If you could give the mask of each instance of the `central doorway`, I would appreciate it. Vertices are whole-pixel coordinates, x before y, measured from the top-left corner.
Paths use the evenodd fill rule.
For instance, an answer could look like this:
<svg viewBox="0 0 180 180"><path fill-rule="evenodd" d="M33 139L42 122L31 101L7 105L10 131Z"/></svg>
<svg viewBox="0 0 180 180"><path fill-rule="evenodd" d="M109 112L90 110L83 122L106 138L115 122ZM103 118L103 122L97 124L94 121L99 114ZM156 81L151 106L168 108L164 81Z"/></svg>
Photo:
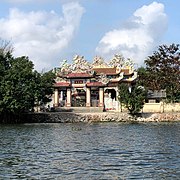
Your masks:
<svg viewBox="0 0 180 180"><path fill-rule="evenodd" d="M75 88L72 94L72 106L75 107L85 107L86 105L86 91L82 88Z"/></svg>
<svg viewBox="0 0 180 180"><path fill-rule="evenodd" d="M94 107L98 107L99 101L99 88L97 87L91 87L91 106Z"/></svg>

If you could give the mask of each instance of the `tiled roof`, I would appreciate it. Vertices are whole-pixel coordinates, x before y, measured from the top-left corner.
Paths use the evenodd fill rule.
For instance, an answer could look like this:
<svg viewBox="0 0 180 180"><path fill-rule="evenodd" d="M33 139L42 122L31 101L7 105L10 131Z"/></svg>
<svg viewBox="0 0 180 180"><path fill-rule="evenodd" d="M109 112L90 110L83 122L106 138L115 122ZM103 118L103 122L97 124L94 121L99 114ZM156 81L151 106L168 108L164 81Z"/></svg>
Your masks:
<svg viewBox="0 0 180 180"><path fill-rule="evenodd" d="M116 72L116 68L110 68L106 67L108 68L93 68L94 71L98 74L104 73L104 74L108 75L112 75L119 74Z"/></svg>
<svg viewBox="0 0 180 180"><path fill-rule="evenodd" d="M101 86L99 87L105 86L107 85L100 82L88 82L86 83L87 87L96 87Z"/></svg>
<svg viewBox="0 0 180 180"><path fill-rule="evenodd" d="M67 75L67 78L80 78L91 77L93 76L87 73L71 73Z"/></svg>
<svg viewBox="0 0 180 180"><path fill-rule="evenodd" d="M70 83L68 82L58 82L54 84L54 87L69 87L70 85Z"/></svg>

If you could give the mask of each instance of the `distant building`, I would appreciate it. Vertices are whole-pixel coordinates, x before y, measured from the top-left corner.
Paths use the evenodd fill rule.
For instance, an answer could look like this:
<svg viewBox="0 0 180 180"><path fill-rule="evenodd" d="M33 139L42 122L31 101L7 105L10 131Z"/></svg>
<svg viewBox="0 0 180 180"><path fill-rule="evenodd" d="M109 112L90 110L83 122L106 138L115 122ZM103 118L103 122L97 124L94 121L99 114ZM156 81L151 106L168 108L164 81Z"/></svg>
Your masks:
<svg viewBox="0 0 180 180"><path fill-rule="evenodd" d="M55 69L57 77L54 86L55 92L54 90L53 101L55 107L61 106L62 107L103 107L107 110L119 110L118 91L118 85L121 83L128 83L131 88L131 84L135 82L137 78L137 73L134 71L132 62L130 60L126 61L119 55L115 55L113 59L107 65L101 57L95 57L92 63L86 61L83 56L76 55L73 60L73 64L69 64L64 60L60 67Z"/></svg>
<svg viewBox="0 0 180 180"><path fill-rule="evenodd" d="M147 103L158 103L162 101L162 99L165 99L166 97L166 90L153 90L155 91L149 90L148 92L147 99Z"/></svg>

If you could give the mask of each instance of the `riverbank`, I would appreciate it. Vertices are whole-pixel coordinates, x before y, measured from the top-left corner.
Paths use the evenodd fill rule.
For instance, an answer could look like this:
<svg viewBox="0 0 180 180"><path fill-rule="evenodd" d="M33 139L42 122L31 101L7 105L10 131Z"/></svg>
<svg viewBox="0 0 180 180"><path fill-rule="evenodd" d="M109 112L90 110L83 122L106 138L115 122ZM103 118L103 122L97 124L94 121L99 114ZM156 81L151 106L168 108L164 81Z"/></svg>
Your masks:
<svg viewBox="0 0 180 180"><path fill-rule="evenodd" d="M63 112L48 112L44 113L33 113L27 114L23 116L22 123L67 123L84 122L88 123L97 122L175 122L180 121L180 112L172 113L144 113L140 115L137 117L133 117L127 113L108 112L96 113L83 113Z"/></svg>

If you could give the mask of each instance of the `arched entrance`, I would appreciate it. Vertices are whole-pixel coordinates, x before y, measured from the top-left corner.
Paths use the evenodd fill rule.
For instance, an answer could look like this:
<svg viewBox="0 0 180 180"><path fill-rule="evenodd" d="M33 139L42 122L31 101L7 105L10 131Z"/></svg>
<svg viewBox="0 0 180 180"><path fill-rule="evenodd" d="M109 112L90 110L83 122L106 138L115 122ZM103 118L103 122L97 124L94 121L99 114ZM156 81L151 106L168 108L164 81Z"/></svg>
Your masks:
<svg viewBox="0 0 180 180"><path fill-rule="evenodd" d="M104 105L106 110L116 110L117 102L117 93L115 89L111 88L107 88L106 90L105 88L104 97Z"/></svg>
<svg viewBox="0 0 180 180"><path fill-rule="evenodd" d="M117 100L116 99L116 90L114 89L106 89L105 92L106 96L107 94L109 98Z"/></svg>

